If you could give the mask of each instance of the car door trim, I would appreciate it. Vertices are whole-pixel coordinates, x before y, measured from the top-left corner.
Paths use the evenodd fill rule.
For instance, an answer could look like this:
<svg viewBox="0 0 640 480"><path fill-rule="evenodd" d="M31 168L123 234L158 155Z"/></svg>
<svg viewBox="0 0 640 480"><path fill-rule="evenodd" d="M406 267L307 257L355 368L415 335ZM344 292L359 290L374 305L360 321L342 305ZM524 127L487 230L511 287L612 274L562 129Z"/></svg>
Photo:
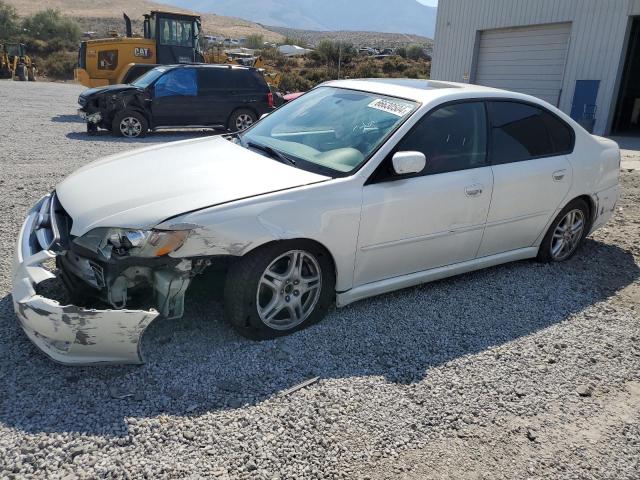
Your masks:
<svg viewBox="0 0 640 480"><path fill-rule="evenodd" d="M413 243L418 243L424 241L440 238L447 236L470 232L484 229L486 224L482 224L469 226L437 232L426 235L411 237L385 242L360 247L360 251L370 251L390 247Z"/></svg>
<svg viewBox="0 0 640 480"><path fill-rule="evenodd" d="M487 222L486 227L488 228L492 227L520 221L539 217L544 216L548 216L550 212L548 211L539 211L541 212L536 212L529 214L519 216L495 221L491 222Z"/></svg>
<svg viewBox="0 0 640 480"><path fill-rule="evenodd" d="M497 265L537 257L538 247L529 247L475 259L463 262L427 270L395 277L361 285L347 291L336 293L336 303L338 307L343 307L359 300L401 289L415 286L425 283Z"/></svg>

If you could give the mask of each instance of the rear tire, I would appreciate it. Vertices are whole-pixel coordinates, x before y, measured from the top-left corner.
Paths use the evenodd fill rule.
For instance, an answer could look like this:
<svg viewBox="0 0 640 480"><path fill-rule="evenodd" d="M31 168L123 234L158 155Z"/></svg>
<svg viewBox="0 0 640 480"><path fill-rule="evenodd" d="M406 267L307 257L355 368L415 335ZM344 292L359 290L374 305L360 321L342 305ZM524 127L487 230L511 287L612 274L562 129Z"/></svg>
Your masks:
<svg viewBox="0 0 640 480"><path fill-rule="evenodd" d="M37 71L36 67L30 67L32 68L28 69L28 81L35 82L37 79Z"/></svg>
<svg viewBox="0 0 640 480"><path fill-rule="evenodd" d="M130 138L140 138L145 136L148 130L148 123L145 117L141 113L134 111L124 111L115 115L115 116L112 122L112 131L115 135Z"/></svg>
<svg viewBox="0 0 640 480"><path fill-rule="evenodd" d="M243 131L247 129L254 124L257 120L257 115L253 111L246 109L238 109L232 113L229 119L228 126L228 130L232 132L239 132Z"/></svg>
<svg viewBox="0 0 640 480"><path fill-rule="evenodd" d="M590 219L590 211L589 207L585 201L581 199L575 199L568 204L558 215L554 220L548 230L540 246L537 258L537 260L545 263L560 262L568 260L575 255L581 245L589 232L591 224Z"/></svg>
<svg viewBox="0 0 640 480"><path fill-rule="evenodd" d="M256 340L270 339L286 335L308 327L324 318L335 295L335 275L333 263L328 252L317 244L307 240L297 240L272 243L256 249L232 265L227 275L224 294L224 307L225 317L238 333L248 338Z"/></svg>

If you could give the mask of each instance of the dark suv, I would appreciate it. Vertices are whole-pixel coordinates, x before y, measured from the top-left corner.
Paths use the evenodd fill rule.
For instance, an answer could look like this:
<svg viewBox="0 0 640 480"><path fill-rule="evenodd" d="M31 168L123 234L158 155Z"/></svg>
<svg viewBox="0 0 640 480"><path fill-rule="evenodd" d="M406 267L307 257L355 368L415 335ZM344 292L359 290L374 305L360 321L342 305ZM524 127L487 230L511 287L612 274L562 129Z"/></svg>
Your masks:
<svg viewBox="0 0 640 480"><path fill-rule="evenodd" d="M274 109L273 95L261 73L253 68L231 65L190 65L159 66L151 70L130 84L116 85L88 89L80 95L78 102L81 108L77 113L87 121L87 130L91 133L100 128L106 129L117 135L129 137L141 137L148 131L163 127L200 127L225 128L231 131L243 131L264 114Z"/></svg>

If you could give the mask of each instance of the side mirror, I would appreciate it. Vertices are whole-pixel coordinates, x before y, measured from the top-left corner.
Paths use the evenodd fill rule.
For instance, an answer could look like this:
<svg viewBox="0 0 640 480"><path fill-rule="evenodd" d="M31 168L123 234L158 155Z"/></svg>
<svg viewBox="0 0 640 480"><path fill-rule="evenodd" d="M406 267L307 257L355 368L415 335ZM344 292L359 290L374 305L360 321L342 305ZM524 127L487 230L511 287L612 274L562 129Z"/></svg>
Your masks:
<svg viewBox="0 0 640 480"><path fill-rule="evenodd" d="M415 151L408 151L404 152L397 152L392 158L393 167L396 174L403 175L417 173L421 172L426 167L426 158L423 153Z"/></svg>

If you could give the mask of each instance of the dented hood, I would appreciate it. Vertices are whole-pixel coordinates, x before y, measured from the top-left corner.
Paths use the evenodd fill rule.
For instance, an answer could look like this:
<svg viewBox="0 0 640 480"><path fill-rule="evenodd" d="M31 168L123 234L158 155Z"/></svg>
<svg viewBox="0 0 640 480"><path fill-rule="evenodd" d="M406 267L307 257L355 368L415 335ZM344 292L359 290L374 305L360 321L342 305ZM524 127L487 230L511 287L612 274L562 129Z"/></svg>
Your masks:
<svg viewBox="0 0 640 480"><path fill-rule="evenodd" d="M166 219L183 213L254 196L324 181L330 178L289 166L249 150L218 136L184 141L146 148L105 158L79 169L56 187L59 201L73 220L72 235L81 236L95 227L151 228Z"/></svg>

